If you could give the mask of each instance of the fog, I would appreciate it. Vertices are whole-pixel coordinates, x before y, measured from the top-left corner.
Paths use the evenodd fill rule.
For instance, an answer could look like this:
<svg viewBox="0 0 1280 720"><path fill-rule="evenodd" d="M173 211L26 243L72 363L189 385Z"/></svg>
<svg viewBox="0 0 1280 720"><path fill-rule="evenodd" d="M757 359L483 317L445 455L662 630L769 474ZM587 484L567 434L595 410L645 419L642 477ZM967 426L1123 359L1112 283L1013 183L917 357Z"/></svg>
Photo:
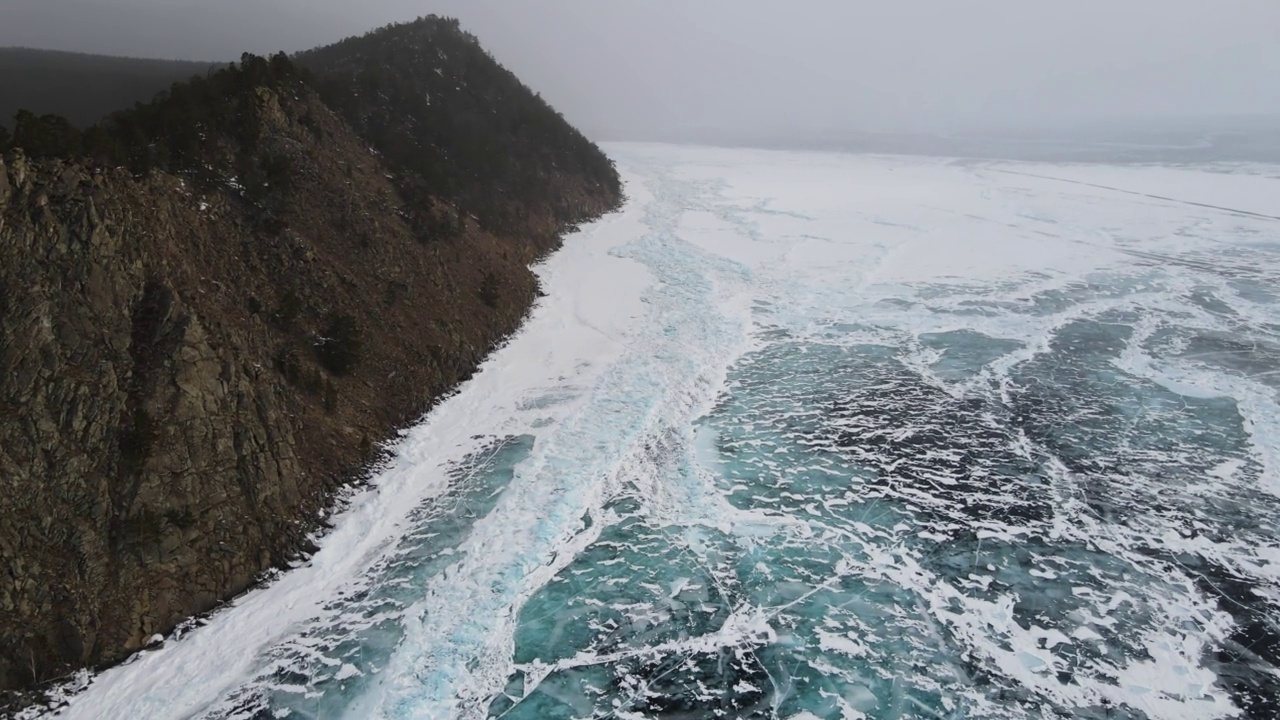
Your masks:
<svg viewBox="0 0 1280 720"><path fill-rule="evenodd" d="M602 139L651 139L695 132L733 134L851 129L907 132L1048 126L1113 119L1140 121L1209 116L1280 114L1280 4L1274 0L966 0L881 0L873 3L844 0L365 0L3 0L0 4L0 44L106 53L208 60L236 58L242 51L300 50L385 24L431 13L454 15L500 60L586 131Z"/></svg>

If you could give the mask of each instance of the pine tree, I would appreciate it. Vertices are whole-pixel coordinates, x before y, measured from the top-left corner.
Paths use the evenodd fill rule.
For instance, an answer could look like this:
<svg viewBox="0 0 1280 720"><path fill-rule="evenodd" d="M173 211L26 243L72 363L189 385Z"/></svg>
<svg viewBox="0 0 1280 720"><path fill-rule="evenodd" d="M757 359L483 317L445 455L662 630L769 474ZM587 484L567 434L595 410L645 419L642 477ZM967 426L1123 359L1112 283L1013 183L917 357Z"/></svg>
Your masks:
<svg viewBox="0 0 1280 720"><path fill-rule="evenodd" d="M80 133L71 123L64 118L54 115L37 116L26 110L20 110L15 116L15 126L12 142L15 146L20 147L29 155L35 157L54 157L65 158L78 153L80 144Z"/></svg>

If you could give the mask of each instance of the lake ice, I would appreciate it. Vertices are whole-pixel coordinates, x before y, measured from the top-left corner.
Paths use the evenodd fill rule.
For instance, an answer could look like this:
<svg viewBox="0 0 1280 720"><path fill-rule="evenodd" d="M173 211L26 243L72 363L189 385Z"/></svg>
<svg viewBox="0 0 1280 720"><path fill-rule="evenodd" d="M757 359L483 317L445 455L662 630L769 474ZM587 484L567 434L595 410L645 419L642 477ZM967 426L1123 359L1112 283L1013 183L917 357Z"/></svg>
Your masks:
<svg viewBox="0 0 1280 720"><path fill-rule="evenodd" d="M401 438L387 467L343 509L312 559L126 665L83 679L60 718L781 718L1270 718L1280 688L1280 219L1280 168L1258 165L1181 167L1068 165L621 145L608 147L627 179L627 207L573 235L539 270L547 294L526 325L473 379Z"/></svg>

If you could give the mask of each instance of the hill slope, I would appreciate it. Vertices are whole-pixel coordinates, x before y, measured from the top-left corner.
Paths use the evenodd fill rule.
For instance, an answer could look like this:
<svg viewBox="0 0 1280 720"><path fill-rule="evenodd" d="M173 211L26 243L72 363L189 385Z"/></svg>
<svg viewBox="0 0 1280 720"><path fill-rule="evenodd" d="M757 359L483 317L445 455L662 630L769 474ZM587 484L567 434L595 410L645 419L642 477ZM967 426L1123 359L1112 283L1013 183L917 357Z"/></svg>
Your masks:
<svg viewBox="0 0 1280 720"><path fill-rule="evenodd" d="M414 419L471 372L493 346L517 327L538 294L529 264L554 247L564 228L617 207L621 186L609 160L447 20L427 18L318 51L300 69L286 57L251 58L79 133L55 118L30 118L0 170L0 407L0 518L0 568L0 689L28 688L80 667L116 662L192 615L209 609L297 555L334 492L374 456L376 443ZM366 46L377 45L377 76L400 94L373 92L349 68L366 63ZM456 78L453 94L428 84L431 76ZM440 60L425 71L420 53L434 53Z"/></svg>
<svg viewBox="0 0 1280 720"><path fill-rule="evenodd" d="M150 100L156 93L176 82L203 75L221 65L209 63L116 57L22 48L0 48L0 124L12 128L14 113L24 108L34 113L60 115L81 126L92 124L111 112Z"/></svg>

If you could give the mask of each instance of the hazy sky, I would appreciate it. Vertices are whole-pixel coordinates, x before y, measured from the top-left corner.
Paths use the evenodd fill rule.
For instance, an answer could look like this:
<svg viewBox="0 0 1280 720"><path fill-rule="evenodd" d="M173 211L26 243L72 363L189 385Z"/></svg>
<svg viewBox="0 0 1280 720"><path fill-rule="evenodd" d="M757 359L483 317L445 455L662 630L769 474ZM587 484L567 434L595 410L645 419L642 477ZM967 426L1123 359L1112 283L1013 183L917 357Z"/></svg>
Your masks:
<svg viewBox="0 0 1280 720"><path fill-rule="evenodd" d="M191 59L233 59L242 51L297 50L426 13L457 15L494 55L584 129L602 139L646 135L691 127L741 130L851 128L911 130L1054 123L1110 117L1280 113L1280 0L775 0L118 0L0 0L0 44Z"/></svg>

